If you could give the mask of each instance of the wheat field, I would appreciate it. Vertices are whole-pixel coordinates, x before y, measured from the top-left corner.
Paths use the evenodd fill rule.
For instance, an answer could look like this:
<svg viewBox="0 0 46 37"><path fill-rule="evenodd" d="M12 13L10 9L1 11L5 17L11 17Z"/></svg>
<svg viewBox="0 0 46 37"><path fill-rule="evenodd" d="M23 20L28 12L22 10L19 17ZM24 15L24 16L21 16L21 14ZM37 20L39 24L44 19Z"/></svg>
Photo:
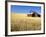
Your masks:
<svg viewBox="0 0 46 37"><path fill-rule="evenodd" d="M11 31L29 31L30 30L31 31L36 30L40 30L41 28L41 18L39 17L28 17L27 14L19 14L11 13Z"/></svg>

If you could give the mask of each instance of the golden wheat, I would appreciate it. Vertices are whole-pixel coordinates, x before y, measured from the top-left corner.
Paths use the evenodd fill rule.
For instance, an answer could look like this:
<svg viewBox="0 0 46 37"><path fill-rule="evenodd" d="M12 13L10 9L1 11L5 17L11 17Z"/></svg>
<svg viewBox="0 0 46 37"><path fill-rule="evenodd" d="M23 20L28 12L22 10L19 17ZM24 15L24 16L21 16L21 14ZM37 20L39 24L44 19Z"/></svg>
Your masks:
<svg viewBox="0 0 46 37"><path fill-rule="evenodd" d="M41 21L40 17L27 17L27 15L25 14L16 14L12 13L11 16L11 31L22 31L35 30L40 30L41 28Z"/></svg>

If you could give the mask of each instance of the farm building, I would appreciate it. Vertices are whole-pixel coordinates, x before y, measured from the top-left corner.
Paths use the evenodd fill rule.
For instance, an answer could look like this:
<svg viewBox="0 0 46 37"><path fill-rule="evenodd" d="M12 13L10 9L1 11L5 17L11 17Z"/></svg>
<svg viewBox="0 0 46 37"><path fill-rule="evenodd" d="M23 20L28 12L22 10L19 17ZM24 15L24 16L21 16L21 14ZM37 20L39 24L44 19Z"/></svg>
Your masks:
<svg viewBox="0 0 46 37"><path fill-rule="evenodd" d="M40 17L41 15L35 12L30 12L32 13L26 15L29 17Z"/></svg>

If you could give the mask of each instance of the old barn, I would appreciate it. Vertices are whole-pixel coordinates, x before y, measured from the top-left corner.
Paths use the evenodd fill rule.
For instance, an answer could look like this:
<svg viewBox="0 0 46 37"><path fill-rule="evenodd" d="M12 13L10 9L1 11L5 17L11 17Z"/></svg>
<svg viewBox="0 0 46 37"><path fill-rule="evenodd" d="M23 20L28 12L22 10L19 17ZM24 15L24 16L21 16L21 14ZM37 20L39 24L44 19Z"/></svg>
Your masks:
<svg viewBox="0 0 46 37"><path fill-rule="evenodd" d="M40 17L41 15L35 12L30 12L32 13L26 15L29 17Z"/></svg>

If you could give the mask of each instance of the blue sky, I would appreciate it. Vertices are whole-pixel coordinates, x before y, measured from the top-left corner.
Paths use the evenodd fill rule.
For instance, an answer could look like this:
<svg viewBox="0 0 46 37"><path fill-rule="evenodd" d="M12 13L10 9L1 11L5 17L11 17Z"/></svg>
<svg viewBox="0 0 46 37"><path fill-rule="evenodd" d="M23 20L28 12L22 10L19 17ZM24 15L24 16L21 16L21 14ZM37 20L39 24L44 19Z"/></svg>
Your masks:
<svg viewBox="0 0 46 37"><path fill-rule="evenodd" d="M39 6L27 6L15 5L11 5L11 11L12 13L16 13L27 14L33 11L39 13L41 13L41 7Z"/></svg>

